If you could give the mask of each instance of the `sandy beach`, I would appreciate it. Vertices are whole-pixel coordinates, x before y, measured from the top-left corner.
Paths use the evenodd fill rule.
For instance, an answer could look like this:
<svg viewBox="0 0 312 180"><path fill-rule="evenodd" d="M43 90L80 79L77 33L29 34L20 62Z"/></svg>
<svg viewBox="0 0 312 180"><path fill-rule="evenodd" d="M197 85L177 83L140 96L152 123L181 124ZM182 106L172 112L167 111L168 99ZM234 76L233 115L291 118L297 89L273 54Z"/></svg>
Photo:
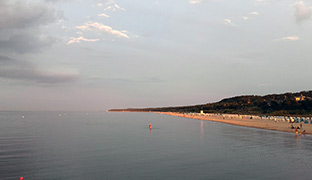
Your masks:
<svg viewBox="0 0 312 180"><path fill-rule="evenodd" d="M250 115L228 115L224 114L224 115L211 114L189 113L185 113L163 112L158 112L158 113L166 115L175 116L194 119L203 120L213 121L223 123L240 126L250 127L257 128L272 130L287 132L292 133L296 133L296 130L291 128L292 124L295 127L300 127L300 124L302 125L302 128L298 129L298 133L301 134L305 129L305 134L312 134L312 124L299 123L290 123L284 120L275 118L270 118L270 119L258 117L259 116L252 116L252 120Z"/></svg>

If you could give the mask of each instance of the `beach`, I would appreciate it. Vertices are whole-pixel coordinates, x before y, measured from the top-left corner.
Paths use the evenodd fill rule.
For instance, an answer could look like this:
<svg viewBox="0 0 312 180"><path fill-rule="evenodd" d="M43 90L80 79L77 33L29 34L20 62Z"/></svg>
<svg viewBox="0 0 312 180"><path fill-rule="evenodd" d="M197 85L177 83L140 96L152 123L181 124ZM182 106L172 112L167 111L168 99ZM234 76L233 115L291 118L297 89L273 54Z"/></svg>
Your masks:
<svg viewBox="0 0 312 180"><path fill-rule="evenodd" d="M292 133L296 133L296 129L292 129L291 126L298 127L302 126L302 128L298 129L298 134L312 134L312 124L305 124L304 122L298 123L290 123L286 120L273 117L269 118L264 118L257 116L245 115L215 114L211 114L191 113L187 113L165 112L157 112L164 115L176 116L180 117L187 118L212 121L229 124L233 125L264 129L280 131Z"/></svg>

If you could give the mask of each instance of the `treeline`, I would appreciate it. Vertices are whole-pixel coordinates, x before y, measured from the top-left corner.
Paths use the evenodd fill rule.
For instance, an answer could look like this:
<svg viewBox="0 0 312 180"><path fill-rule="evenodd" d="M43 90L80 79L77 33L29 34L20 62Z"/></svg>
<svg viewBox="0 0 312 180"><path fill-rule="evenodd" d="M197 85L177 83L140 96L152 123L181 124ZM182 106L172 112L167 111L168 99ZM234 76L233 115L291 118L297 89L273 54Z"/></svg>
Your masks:
<svg viewBox="0 0 312 180"><path fill-rule="evenodd" d="M109 111L134 111L145 112L149 111L172 112L198 112L202 111L205 113L213 113L242 114L263 115L286 116L312 116L312 91L301 91L303 92L294 93L274 94L263 96L257 96L253 95L245 96L240 96L229 98L227 98L215 103L210 103L199 105L189 106L171 107L149 108L141 108L119 109L114 109Z"/></svg>

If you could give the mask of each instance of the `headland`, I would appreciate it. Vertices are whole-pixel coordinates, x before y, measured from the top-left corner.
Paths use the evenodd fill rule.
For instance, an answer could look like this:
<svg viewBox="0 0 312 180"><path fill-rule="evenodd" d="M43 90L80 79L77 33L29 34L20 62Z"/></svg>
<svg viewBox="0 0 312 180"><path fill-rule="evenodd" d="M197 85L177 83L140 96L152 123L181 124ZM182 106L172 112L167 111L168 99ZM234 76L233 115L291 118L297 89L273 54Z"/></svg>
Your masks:
<svg viewBox="0 0 312 180"><path fill-rule="evenodd" d="M196 105L187 106L169 107L143 108L113 109L108 111L115 112L154 112L167 115L176 116L187 118L213 121L235 125L273 130L288 132L298 132L298 134L312 134L312 91L300 91L302 92L278 94L272 94L263 96L253 95L245 95L222 99L222 100L218 102Z"/></svg>

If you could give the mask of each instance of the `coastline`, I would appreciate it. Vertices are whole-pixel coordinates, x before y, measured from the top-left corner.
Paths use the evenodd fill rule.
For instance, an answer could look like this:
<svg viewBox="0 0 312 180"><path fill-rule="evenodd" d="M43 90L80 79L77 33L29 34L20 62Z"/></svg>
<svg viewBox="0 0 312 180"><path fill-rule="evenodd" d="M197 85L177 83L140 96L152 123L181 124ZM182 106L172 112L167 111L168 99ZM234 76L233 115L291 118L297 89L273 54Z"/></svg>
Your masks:
<svg viewBox="0 0 312 180"><path fill-rule="evenodd" d="M243 115L226 115L228 114L223 115L211 114L189 113L185 113L165 112L155 112L157 113L165 115L176 116L184 118L188 118L192 119L203 120L218 122L223 123L239 126L249 127L263 129L279 131L291 133L296 133L295 129L291 129L291 125L295 126L296 127L300 127L300 124L302 124L302 128L298 129L298 133L301 134L305 129L305 134L312 134L312 124L298 123L290 123L281 119L272 118L270 119L264 119L257 116ZM254 117L251 120L250 117Z"/></svg>

